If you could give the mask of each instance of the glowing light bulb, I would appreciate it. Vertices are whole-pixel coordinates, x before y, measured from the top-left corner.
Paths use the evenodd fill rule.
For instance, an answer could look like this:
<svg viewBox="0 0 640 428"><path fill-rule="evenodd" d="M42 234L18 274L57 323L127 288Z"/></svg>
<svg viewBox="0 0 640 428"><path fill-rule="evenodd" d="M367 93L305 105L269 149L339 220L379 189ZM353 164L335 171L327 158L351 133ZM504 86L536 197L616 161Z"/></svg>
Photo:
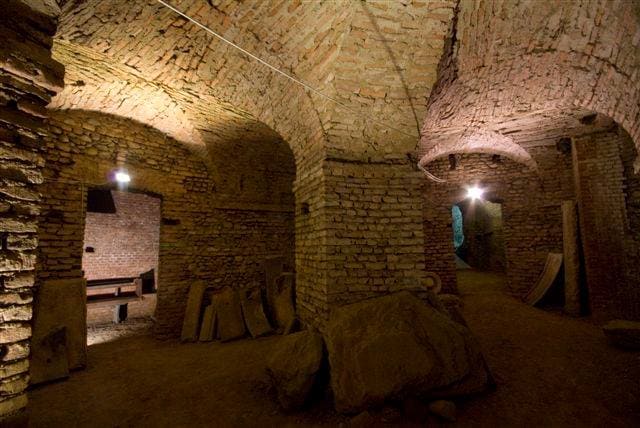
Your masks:
<svg viewBox="0 0 640 428"><path fill-rule="evenodd" d="M467 189L467 197L471 199L472 200L481 199L484 192L484 190L476 186L474 186Z"/></svg>
<svg viewBox="0 0 640 428"><path fill-rule="evenodd" d="M115 180L119 183L123 184L128 183L132 180L129 174L123 171L117 171L115 174Z"/></svg>

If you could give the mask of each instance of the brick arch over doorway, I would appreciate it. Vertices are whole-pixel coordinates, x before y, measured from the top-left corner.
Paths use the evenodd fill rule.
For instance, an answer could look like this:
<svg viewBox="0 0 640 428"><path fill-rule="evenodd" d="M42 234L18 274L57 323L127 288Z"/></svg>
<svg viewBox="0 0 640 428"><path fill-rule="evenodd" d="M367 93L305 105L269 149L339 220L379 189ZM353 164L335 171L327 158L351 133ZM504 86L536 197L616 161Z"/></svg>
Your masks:
<svg viewBox="0 0 640 428"><path fill-rule="evenodd" d="M84 203L88 186L104 184L115 167L125 166L136 188L161 195L163 199L158 278L158 295L156 332L160 337L175 336L180 330L189 285L196 279L205 280L214 287L228 285L239 288L255 287L263 278L262 263L265 258L274 255L283 255L289 265L294 266L294 204L292 186L295 173L293 158L286 144L280 140L244 143L261 144L266 147L246 150L255 155L241 158L242 166L238 163L236 180L230 180L222 164L217 171L183 145L161 132L132 120L95 112L67 111L51 111L49 120L52 137L47 140L47 169L40 232L38 279L82 277L81 266L84 230ZM280 152L281 162L272 164L258 157L260 153L278 158Z"/></svg>

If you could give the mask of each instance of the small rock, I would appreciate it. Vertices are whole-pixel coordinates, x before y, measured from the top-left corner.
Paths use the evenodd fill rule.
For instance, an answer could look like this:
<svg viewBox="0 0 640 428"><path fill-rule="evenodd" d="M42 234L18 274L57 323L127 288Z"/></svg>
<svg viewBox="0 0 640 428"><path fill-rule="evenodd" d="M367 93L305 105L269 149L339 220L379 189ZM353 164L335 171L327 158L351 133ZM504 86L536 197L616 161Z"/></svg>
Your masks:
<svg viewBox="0 0 640 428"><path fill-rule="evenodd" d="M619 347L632 350L640 350L640 322L624 320L612 320L602 327L605 335L610 341L610 342Z"/></svg>
<svg viewBox="0 0 640 428"><path fill-rule="evenodd" d="M456 407L454 403L450 401L444 400L436 400L438 401L431 402L428 407L430 412L435 415L447 421L451 421L452 422L456 420Z"/></svg>
<svg viewBox="0 0 640 428"><path fill-rule="evenodd" d="M365 428L370 427L375 424L375 419L368 411L364 411L359 414L351 419L348 425L353 428Z"/></svg>
<svg viewBox="0 0 640 428"><path fill-rule="evenodd" d="M276 348L267 361L267 372L277 393L279 403L284 410L292 410L303 406L309 398L321 367L324 353L322 337L316 333L308 331L304 331L282 337L276 344Z"/></svg>

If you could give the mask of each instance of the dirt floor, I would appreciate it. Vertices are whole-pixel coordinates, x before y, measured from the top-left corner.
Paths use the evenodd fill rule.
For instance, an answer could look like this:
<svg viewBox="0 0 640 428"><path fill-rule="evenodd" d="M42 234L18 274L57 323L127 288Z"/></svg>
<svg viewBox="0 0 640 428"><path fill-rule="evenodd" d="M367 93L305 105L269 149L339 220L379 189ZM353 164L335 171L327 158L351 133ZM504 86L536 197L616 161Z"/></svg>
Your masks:
<svg viewBox="0 0 640 428"><path fill-rule="evenodd" d="M156 341L148 334L117 338L122 335L143 333L148 330L139 325L131 329L122 328L116 333L96 332L97 337L110 341L89 346L89 367L74 374L66 381L40 387L30 391L30 424L35 427L188 426L231 427L348 426L348 418L334 414L329 405L321 404L303 413L286 415L279 412L269 389L264 367L265 359L277 337L239 341L231 343L181 344L176 341ZM497 390L485 395L458 402L458 421L448 425L431 418L428 425L488 427L595 427L640 426L640 353L625 352L609 346L598 327L583 320L578 320L527 306L504 293L504 279L500 275L461 271L459 277L466 319L480 341L497 382ZM404 425L401 413L390 407L374 414L378 423L387 426Z"/></svg>
<svg viewBox="0 0 640 428"><path fill-rule="evenodd" d="M110 323L98 323L88 325L87 332L87 343L89 347L98 344L112 342L119 339L134 336L146 335L151 333L153 325L153 319L150 317L130 318L125 321L118 324Z"/></svg>

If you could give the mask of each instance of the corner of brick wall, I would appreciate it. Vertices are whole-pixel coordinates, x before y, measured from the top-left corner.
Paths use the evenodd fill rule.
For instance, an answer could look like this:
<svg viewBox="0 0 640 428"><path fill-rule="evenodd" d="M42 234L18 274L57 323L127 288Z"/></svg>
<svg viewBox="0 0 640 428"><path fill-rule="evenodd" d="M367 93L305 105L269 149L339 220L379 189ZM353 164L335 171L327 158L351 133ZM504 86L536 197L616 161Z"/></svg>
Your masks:
<svg viewBox="0 0 640 428"><path fill-rule="evenodd" d="M41 153L42 137L47 133L45 122L47 115L46 106L54 94L62 88L64 71L63 66L51 59L52 38L56 29L58 11L45 7L37 11L30 6L38 7L38 2L24 2L17 0L3 1L0 55L0 182L0 418L13 417L27 406L26 388L28 384L29 358L36 249L38 244L36 233L40 198L38 186L42 181L43 158Z"/></svg>

